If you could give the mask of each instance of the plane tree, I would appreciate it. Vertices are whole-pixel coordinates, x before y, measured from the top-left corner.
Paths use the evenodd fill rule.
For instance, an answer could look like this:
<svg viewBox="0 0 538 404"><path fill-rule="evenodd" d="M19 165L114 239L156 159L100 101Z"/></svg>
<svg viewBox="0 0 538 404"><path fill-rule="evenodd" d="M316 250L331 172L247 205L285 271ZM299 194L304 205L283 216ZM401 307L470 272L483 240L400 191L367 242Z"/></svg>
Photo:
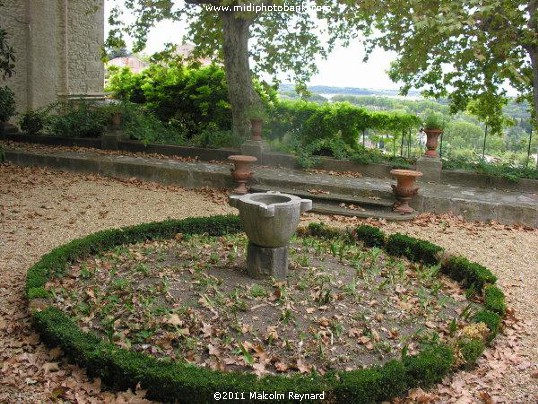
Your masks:
<svg viewBox="0 0 538 404"><path fill-rule="evenodd" d="M183 20L189 24L186 39L196 44L195 57L208 57L222 61L226 72L229 99L232 109L233 131L244 137L248 136L250 125L248 118L249 112L260 107L260 101L253 87L253 76L262 72L276 79L278 73L287 72L290 79L297 83L298 89L304 91L307 80L317 72L316 63L317 58L326 56L338 42L346 44L355 39L362 30L366 31L369 25L370 16L365 7L359 7L353 3L346 4L337 0L321 0L306 2L302 0L252 0L245 2L234 0L187 0L187 2L168 0L111 0L117 3L110 14L109 21L113 27L107 43L120 48L124 43L121 35L127 31L135 40L134 52L143 49L150 28L164 19ZM122 9L129 10L135 17L134 23L128 24L122 23Z"/></svg>
<svg viewBox="0 0 538 404"><path fill-rule="evenodd" d="M502 110L509 86L516 90L520 99L529 102L535 125L538 114L538 0L445 0L433 1L411 0L372 0L369 9L373 12L374 28L366 43L369 52L377 47L396 52L397 57L390 70L390 78L403 83L402 90L404 94L412 88L424 89L425 95L450 98L452 112L465 110L471 101L480 106L480 115L486 115L492 131L500 131L503 124Z"/></svg>

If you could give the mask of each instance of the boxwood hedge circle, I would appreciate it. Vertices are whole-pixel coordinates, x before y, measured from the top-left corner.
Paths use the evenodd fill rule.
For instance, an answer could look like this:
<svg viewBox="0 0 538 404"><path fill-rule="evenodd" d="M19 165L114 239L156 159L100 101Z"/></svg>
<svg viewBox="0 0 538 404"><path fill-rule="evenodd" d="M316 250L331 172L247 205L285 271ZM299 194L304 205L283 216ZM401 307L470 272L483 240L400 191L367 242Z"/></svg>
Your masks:
<svg viewBox="0 0 538 404"><path fill-rule="evenodd" d="M105 385L114 389L134 389L138 384L147 391L146 398L169 402L214 402L214 394L218 392L237 392L242 402L271 401L277 393L282 402L295 402L297 398L289 393L301 394L304 402L319 402L319 398L334 402L372 403L389 399L417 386L428 386L438 382L454 368L476 360L487 343L491 342L499 330L506 308L503 292L495 285L496 277L486 268L463 257L445 257L441 246L400 234L386 236L379 228L363 225L351 231L344 232L319 224L311 224L308 231L313 235L328 238L344 236L347 242L361 242L365 245L383 248L391 255L404 256L413 261L431 265L440 264L442 272L458 281L472 292L484 296L484 309L476 314L472 320L477 323L485 323L489 332L484 342L471 339L459 341L460 354L458 358L454 348L440 341L425 344L417 355L409 356L404 353L401 360L392 360L383 365L349 371L329 372L323 376L316 374L283 376L271 375L259 378L251 373L224 373L182 362L160 360L142 353L126 350L80 329L70 317L50 304L46 283L53 278L65 275L69 264L93 254L121 245L156 239L170 239L178 233L216 236L242 232L238 216L215 216L204 218L191 218L177 221L173 220L102 231L70 242L53 250L27 271L26 292L33 322L43 341L51 347L59 346L70 360L87 370L89 376L101 378Z"/></svg>

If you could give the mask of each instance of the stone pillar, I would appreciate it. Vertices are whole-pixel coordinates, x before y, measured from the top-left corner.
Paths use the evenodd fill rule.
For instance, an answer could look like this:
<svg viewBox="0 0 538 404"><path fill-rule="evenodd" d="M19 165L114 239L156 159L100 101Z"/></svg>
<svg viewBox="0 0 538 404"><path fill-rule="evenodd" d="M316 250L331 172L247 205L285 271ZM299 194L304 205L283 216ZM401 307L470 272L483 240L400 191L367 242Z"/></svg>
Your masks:
<svg viewBox="0 0 538 404"><path fill-rule="evenodd" d="M248 275L254 278L262 278L270 276L279 279L283 279L287 278L289 261L288 258L288 246L271 248L269 247L262 247L249 242L247 252L247 271Z"/></svg>
<svg viewBox="0 0 538 404"><path fill-rule="evenodd" d="M119 146L119 142L125 138L122 130L107 130L101 137L101 148L107 150L118 150Z"/></svg>
<svg viewBox="0 0 538 404"><path fill-rule="evenodd" d="M247 155L256 157L258 164L263 164L263 154L269 152L269 147L266 142L262 141L250 140L246 140L241 146L241 152L243 155Z"/></svg>
<svg viewBox="0 0 538 404"><path fill-rule="evenodd" d="M416 170L423 173L421 180L428 182L440 182L441 178L442 163L440 157L432 157L422 156L417 159L416 166Z"/></svg>

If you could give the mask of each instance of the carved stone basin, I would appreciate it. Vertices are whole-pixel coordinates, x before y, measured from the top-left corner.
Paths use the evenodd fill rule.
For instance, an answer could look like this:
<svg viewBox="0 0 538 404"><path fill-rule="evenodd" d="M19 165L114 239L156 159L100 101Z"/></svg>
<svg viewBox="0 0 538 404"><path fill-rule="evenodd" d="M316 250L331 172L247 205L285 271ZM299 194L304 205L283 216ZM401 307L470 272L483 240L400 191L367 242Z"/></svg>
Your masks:
<svg viewBox="0 0 538 404"><path fill-rule="evenodd" d="M286 276L288 261L288 245L290 238L295 231L299 223L301 213L311 210L313 201L292 195L270 191L263 193L256 193L241 195L231 195L229 201L230 205L237 208L245 232L249 240L249 245L247 255L247 272L254 277L269 275L281 278Z"/></svg>
<svg viewBox="0 0 538 404"><path fill-rule="evenodd" d="M311 209L312 207L312 201L292 195L269 191L265 193L253 193L240 196L234 194L230 198L230 205L236 207L239 211L240 218L246 234L251 242L259 246L266 247L281 247L287 245L291 236L295 231L299 223L301 213Z"/></svg>

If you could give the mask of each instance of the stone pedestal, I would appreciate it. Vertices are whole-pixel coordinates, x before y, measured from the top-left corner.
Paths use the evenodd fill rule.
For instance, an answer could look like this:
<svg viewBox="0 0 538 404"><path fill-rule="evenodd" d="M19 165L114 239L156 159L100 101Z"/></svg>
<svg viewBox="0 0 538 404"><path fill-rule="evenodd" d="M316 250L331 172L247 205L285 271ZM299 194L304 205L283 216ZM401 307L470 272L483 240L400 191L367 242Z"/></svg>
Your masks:
<svg viewBox="0 0 538 404"><path fill-rule="evenodd" d="M241 152L243 155L247 155L256 157L258 161L258 164L262 164L263 160L263 154L270 150L269 146L264 141L246 140L241 146Z"/></svg>
<svg viewBox="0 0 538 404"><path fill-rule="evenodd" d="M442 163L440 158L423 156L418 158L416 164L416 170L423 173L421 180L428 182L440 182L441 177Z"/></svg>
<svg viewBox="0 0 538 404"><path fill-rule="evenodd" d="M249 241L247 252L247 272L249 276L256 278L273 277L279 279L283 279L287 278L289 260L288 262L288 246L275 248L267 247L261 247L250 242Z"/></svg>
<svg viewBox="0 0 538 404"><path fill-rule="evenodd" d="M124 133L120 130L114 130L112 131L108 131L103 134L101 138L101 145L102 149L114 150L118 150L118 145L120 141L124 138Z"/></svg>

